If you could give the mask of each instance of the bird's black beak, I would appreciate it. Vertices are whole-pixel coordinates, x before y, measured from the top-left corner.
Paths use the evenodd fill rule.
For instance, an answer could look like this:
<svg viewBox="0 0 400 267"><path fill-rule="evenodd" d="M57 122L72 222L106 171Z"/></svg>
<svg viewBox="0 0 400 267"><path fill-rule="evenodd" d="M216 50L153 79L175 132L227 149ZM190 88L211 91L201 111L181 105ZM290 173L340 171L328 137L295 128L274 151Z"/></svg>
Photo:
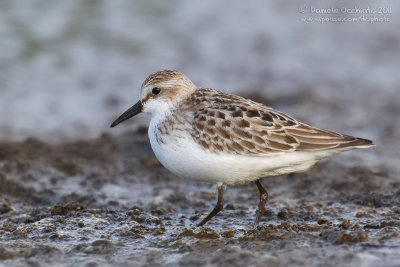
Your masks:
<svg viewBox="0 0 400 267"><path fill-rule="evenodd" d="M141 102L140 99L137 103L126 111L113 122L110 127L114 127L124 121L142 112L142 107L143 107Z"/></svg>

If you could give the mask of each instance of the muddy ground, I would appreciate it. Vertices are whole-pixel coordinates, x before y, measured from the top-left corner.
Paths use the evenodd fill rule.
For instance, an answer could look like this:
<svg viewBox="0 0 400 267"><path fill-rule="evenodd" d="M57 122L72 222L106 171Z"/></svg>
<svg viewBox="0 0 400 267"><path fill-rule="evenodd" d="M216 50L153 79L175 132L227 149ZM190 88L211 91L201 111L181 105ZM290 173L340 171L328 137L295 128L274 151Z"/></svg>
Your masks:
<svg viewBox="0 0 400 267"><path fill-rule="evenodd" d="M111 265L126 266L142 265L185 266L201 265L224 266L284 266L290 265L317 266L396 266L400 257L399 241L400 211L400 183L397 172L388 164L369 165L361 159L372 153L383 153L379 148L355 151L323 161L307 173L264 179L263 184L268 188L270 195L268 210L259 226L253 227L258 196L256 186L251 184L227 188L225 196L225 209L203 228L195 228L196 222L208 213L215 203L216 189L208 184L182 180L167 172L154 157L149 144L145 127L140 127L136 130L115 136L104 132L100 138L67 143L51 144L35 138L29 138L22 142L4 142L0 144L0 264L15 266L27 265L32 266L76 265L87 266Z"/></svg>

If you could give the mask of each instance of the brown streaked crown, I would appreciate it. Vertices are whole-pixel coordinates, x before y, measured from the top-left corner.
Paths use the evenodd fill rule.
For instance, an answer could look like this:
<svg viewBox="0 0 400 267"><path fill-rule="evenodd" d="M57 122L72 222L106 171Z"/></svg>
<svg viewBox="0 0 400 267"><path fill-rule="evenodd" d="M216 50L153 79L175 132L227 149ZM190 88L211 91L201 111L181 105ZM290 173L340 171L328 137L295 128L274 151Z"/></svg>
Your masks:
<svg viewBox="0 0 400 267"><path fill-rule="evenodd" d="M167 83L171 83L193 85L193 84L187 76L175 70L162 70L153 73L149 75L143 83L141 88L151 85L163 84Z"/></svg>

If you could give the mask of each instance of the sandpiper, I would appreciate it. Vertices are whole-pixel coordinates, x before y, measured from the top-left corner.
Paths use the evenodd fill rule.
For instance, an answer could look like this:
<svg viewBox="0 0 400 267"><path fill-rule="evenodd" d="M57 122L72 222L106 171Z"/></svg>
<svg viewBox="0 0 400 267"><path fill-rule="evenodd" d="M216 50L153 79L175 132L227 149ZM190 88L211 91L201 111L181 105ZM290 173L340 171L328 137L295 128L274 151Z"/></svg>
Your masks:
<svg viewBox="0 0 400 267"><path fill-rule="evenodd" d="M197 226L202 226L223 209L223 194L224 186L254 181L261 195L254 224L258 224L265 211L265 206L269 195L260 182L260 178L298 172L303 172L309 169L319 160L354 148L365 148L375 145L369 140L324 130L308 125L272 108L245 98L208 88L197 87L182 73L172 70L163 70L151 74L142 84L139 101L125 112L111 124L111 128L142 112L152 113L148 133L152 149L161 164L174 174L189 179L211 182L218 184L218 197L216 206Z"/></svg>

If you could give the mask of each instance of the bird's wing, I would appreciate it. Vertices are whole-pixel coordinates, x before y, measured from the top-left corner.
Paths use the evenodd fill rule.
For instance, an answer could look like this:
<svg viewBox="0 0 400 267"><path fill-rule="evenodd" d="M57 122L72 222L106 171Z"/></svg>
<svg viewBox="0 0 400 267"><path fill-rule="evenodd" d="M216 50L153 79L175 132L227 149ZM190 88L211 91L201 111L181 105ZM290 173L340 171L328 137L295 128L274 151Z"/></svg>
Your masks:
<svg viewBox="0 0 400 267"><path fill-rule="evenodd" d="M266 106L238 96L226 94L212 89L199 92L196 98L198 102L204 103L196 109L193 114L193 120L191 134L194 140L198 143L205 149L213 152L255 156L281 152L298 151L311 151L333 149L338 148L370 146L372 142L368 140L354 137L320 129L313 127L298 121L291 117L283 113Z"/></svg>

